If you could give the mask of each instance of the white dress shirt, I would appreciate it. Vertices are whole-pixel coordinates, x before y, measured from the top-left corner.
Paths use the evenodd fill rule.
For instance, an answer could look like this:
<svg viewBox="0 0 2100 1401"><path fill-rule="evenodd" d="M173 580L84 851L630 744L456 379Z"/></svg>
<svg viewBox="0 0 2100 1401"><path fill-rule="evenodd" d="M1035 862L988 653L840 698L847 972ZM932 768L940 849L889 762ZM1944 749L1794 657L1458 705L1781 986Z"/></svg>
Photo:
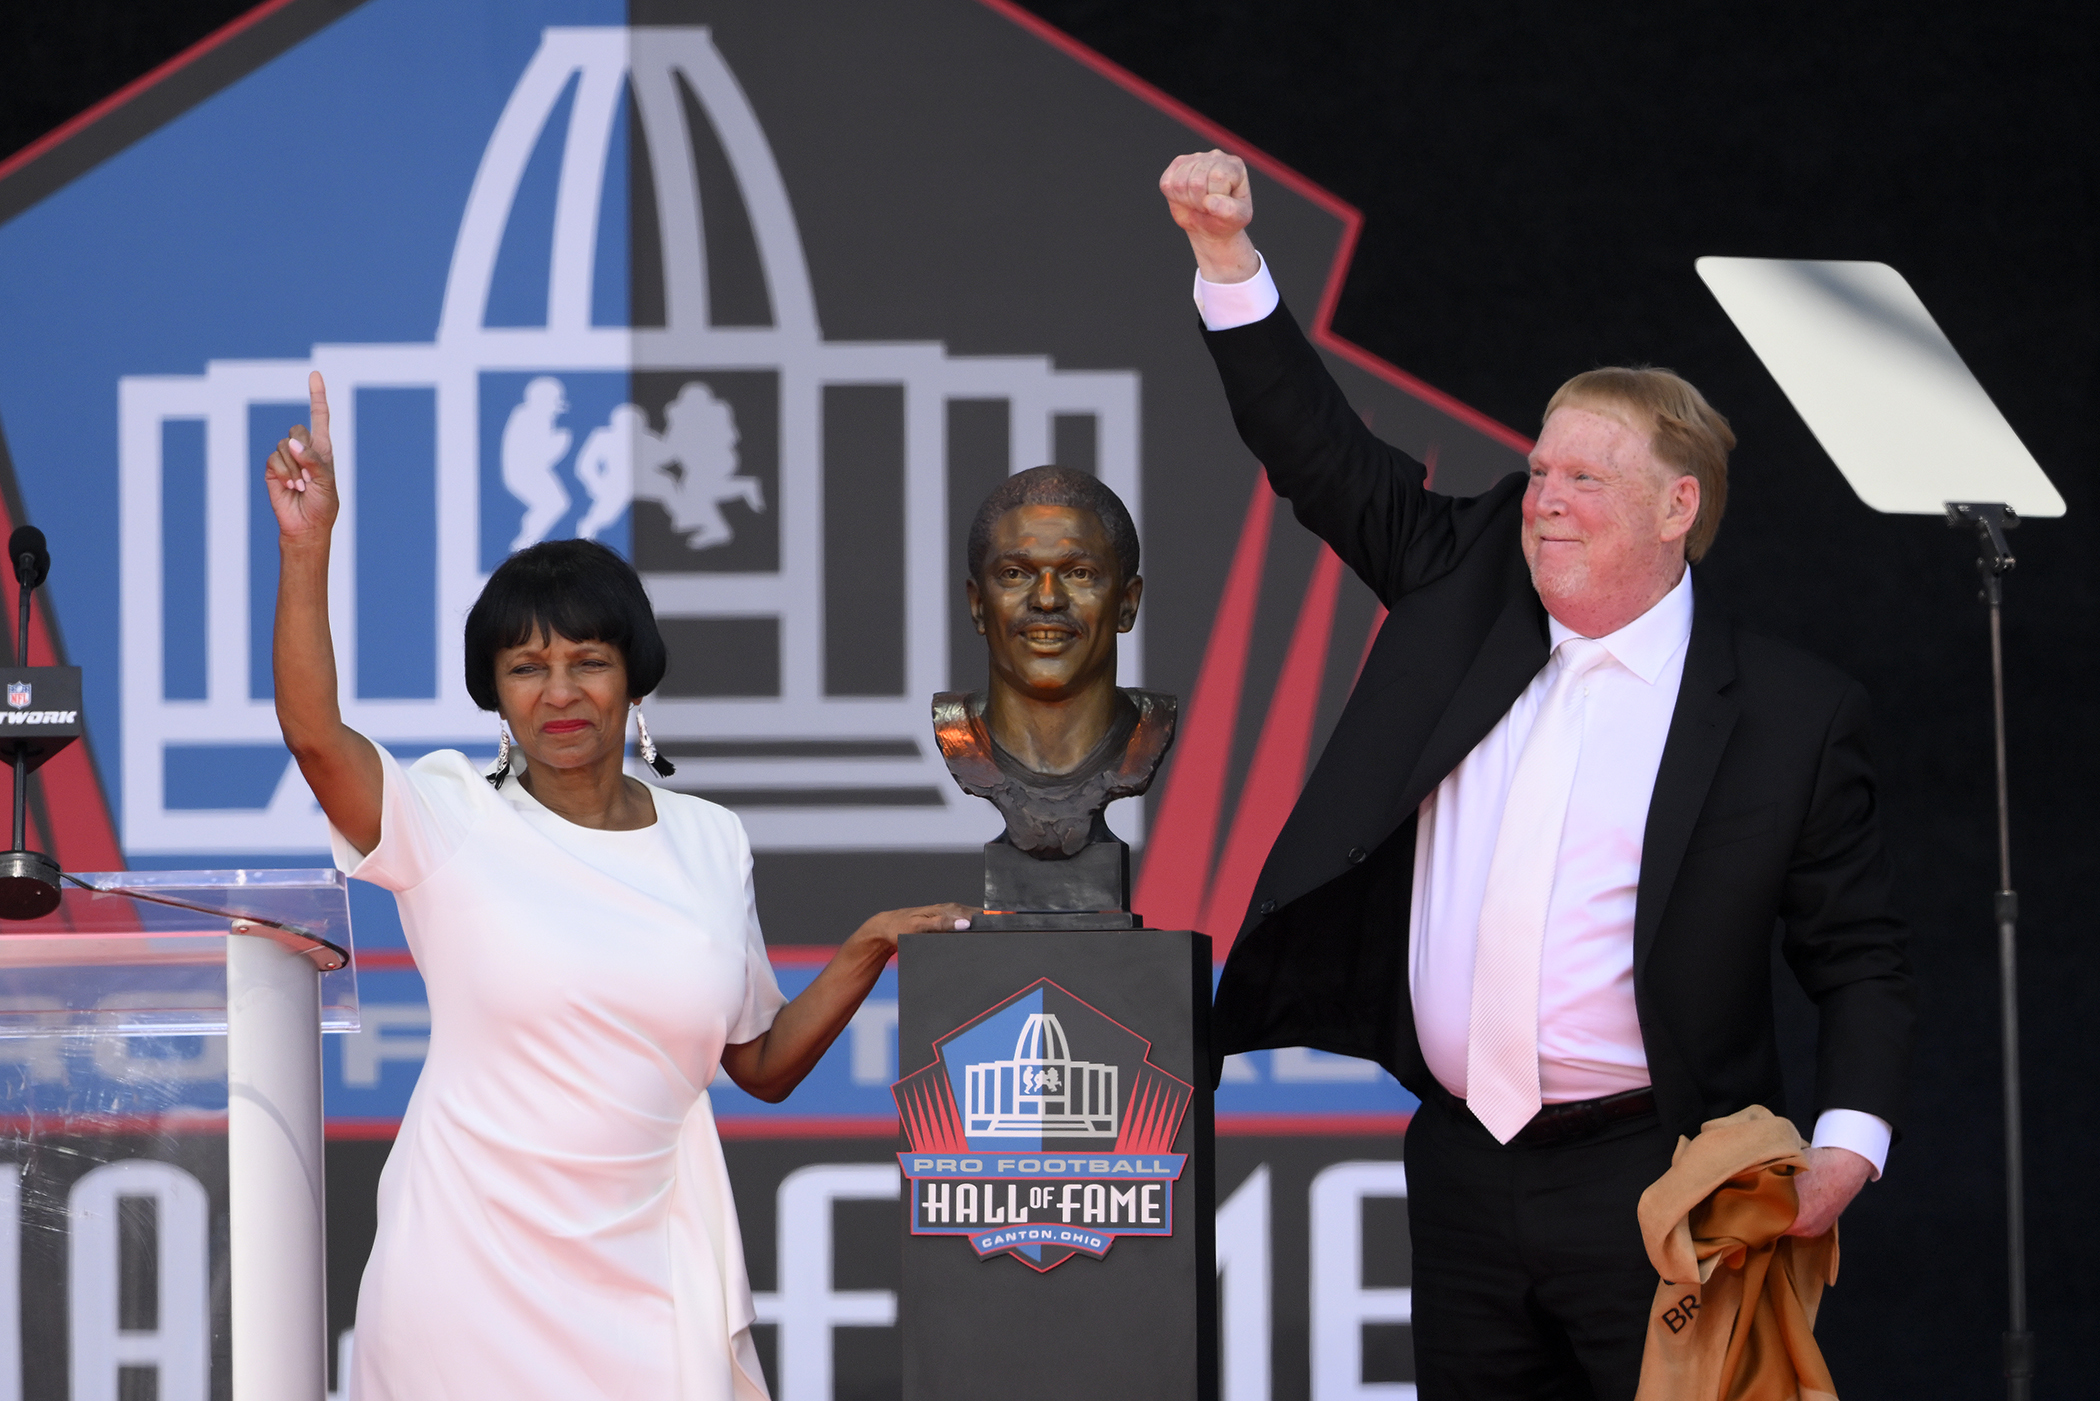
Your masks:
<svg viewBox="0 0 2100 1401"><path fill-rule="evenodd" d="M1647 812L1682 674L1693 611L1689 570L1664 599L1632 623L1598 641L1610 656L1581 682L1585 696L1581 754L1570 795L1548 906L1539 985L1540 1090L1546 1104L1594 1098L1642 1088L1650 1083L1634 999L1632 932ZM1560 644L1577 635L1557 620L1548 620L1554 654L1493 728L1422 804L1419 809L1410 926L1410 983L1416 1028L1428 1068L1454 1095L1466 1098L1474 955L1483 897L1511 782L1540 705L1561 666Z"/></svg>
<svg viewBox="0 0 2100 1401"><path fill-rule="evenodd" d="M1563 834L1541 965L1539 1024L1540 1083L1545 1103L1568 1102L1635 1090L1650 1083L1633 988L1633 932L1642 846L1653 787L1679 690L1693 614L1690 571L1647 613L1599 641L1612 656L1590 676L1583 748ZM1417 1034L1429 1069L1450 1092L1464 1098L1474 956L1483 892L1512 776L1537 711L1559 665L1557 647L1575 632L1550 619L1553 656L1492 730L1420 807L1410 917L1410 989ZM1265 259L1254 276L1238 284L1216 284L1196 275L1194 298L1208 330L1221 331L1265 319L1281 302ZM1859 1110L1825 1110L1815 1123L1814 1146L1848 1148L1882 1171L1893 1131L1884 1120Z"/></svg>

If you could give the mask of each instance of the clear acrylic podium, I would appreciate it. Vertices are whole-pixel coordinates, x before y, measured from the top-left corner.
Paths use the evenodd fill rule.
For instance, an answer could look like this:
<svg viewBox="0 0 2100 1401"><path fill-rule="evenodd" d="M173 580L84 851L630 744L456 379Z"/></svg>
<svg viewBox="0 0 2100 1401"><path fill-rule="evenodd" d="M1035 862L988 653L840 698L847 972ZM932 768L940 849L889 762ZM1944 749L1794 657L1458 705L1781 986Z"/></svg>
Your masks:
<svg viewBox="0 0 2100 1401"><path fill-rule="evenodd" d="M36 920L0 924L0 1039L225 1036L232 1387L238 1401L317 1401L326 1392L326 1353L321 1033L356 1031L358 1016L346 877L333 869L115 872L70 876L58 909ZM43 1105L12 1106L34 1118Z"/></svg>

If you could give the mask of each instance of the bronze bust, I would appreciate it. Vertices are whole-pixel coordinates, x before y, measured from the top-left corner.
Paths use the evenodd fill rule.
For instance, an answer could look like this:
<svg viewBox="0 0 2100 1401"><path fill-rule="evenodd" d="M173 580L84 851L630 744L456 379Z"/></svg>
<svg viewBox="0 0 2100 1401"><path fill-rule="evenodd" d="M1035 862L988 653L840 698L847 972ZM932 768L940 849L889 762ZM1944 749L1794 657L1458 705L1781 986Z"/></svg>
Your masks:
<svg viewBox="0 0 2100 1401"><path fill-rule="evenodd" d="M1006 832L987 847L986 915L979 928L1133 928L1142 922L1128 911L1128 853L1101 816L1110 801L1144 793L1173 738L1176 708L1173 696L1115 687L1117 637L1134 625L1143 588L1136 532L1124 504L1096 477L1070 468L1037 467L1008 478L981 505L970 532L966 592L976 629L987 641L991 673L986 691L941 693L933 702L934 731L951 773L965 791L992 801L1007 820Z"/></svg>

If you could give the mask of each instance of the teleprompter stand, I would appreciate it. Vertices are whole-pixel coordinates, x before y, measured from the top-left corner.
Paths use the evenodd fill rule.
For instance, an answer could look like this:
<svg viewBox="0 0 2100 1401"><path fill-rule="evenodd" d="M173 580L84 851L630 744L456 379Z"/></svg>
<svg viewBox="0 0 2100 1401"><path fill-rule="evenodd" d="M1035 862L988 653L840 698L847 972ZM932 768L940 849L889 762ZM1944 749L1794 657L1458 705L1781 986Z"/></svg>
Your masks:
<svg viewBox="0 0 2100 1401"><path fill-rule="evenodd" d="M2035 1347L2028 1327L2016 947L2017 899L2012 885L2001 618L2003 577L2015 564L2006 536L2022 516L2053 517L2066 513L2063 500L1899 272L1876 262L1821 262L1708 257L1698 260L1698 271L1861 499L1879 512L1944 516L1953 527L1974 531L1981 553L1977 564L1989 617L1999 878L1994 898L2000 982L2007 1219L2008 1325L2002 1339L2007 1398L2029 1401Z"/></svg>
<svg viewBox="0 0 2100 1401"><path fill-rule="evenodd" d="M2012 883L2002 632L2003 579L2016 563L2004 533L2018 526L2017 514L2004 503L1949 502L1945 507L1950 527L1974 530L1979 546L1980 599L1988 609L1993 708L1992 724L1999 869L1998 889L1994 893L1994 915L1998 938L2007 1216L2008 1328L2003 1340L2005 1373L2011 1401L2028 1401L2033 1370L2033 1336L2028 1327L2023 1147L2016 942L2017 896Z"/></svg>
<svg viewBox="0 0 2100 1401"><path fill-rule="evenodd" d="M1205 934L1128 928L904 935L899 948L900 1076L895 1091L907 1150L899 1155L906 1204L900 1299L904 1394L917 1401L1214 1398L1217 1393L1216 1286L1209 1019L1213 955Z"/></svg>

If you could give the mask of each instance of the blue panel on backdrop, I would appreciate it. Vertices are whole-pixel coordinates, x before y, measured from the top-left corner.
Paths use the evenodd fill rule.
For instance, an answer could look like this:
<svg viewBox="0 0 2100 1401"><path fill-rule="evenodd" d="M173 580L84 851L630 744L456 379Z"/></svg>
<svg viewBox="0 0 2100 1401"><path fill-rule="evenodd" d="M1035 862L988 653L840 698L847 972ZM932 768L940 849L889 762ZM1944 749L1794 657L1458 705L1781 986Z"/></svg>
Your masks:
<svg viewBox="0 0 2100 1401"><path fill-rule="evenodd" d="M366 881L352 880L349 885L352 926L359 951L396 950L406 948L406 940L393 894Z"/></svg>
<svg viewBox="0 0 2100 1401"><path fill-rule="evenodd" d="M359 512L356 548L358 565L356 691L361 698L433 698L437 696L437 422L434 388L360 388L356 397L359 491L386 503L386 509Z"/></svg>
<svg viewBox="0 0 2100 1401"><path fill-rule="evenodd" d="M551 262L555 209L568 127L579 79L572 76L543 125L517 191L494 268L483 324L492 327L545 326L548 319L548 272Z"/></svg>
<svg viewBox="0 0 2100 1401"><path fill-rule="evenodd" d="M207 694L208 641L206 628L207 572L205 502L206 425L202 419L171 419L162 426L162 588L164 596L162 694L168 700L203 699Z"/></svg>
<svg viewBox="0 0 2100 1401"><path fill-rule="evenodd" d="M633 100L631 85L623 85L623 98L615 112L601 196L597 240L594 259L591 321L594 326L623 327L630 325L631 290L630 269L630 195L631 129L630 106Z"/></svg>
<svg viewBox="0 0 2100 1401"><path fill-rule="evenodd" d="M428 1051L430 1015L421 975L412 970L359 968L360 1031L323 1037L324 1109L329 1119L398 1120L403 1116Z"/></svg>
<svg viewBox="0 0 2100 1401"><path fill-rule="evenodd" d="M217 745L169 745L165 751L164 778L167 806L177 810L266 809L291 759L283 745Z"/></svg>

